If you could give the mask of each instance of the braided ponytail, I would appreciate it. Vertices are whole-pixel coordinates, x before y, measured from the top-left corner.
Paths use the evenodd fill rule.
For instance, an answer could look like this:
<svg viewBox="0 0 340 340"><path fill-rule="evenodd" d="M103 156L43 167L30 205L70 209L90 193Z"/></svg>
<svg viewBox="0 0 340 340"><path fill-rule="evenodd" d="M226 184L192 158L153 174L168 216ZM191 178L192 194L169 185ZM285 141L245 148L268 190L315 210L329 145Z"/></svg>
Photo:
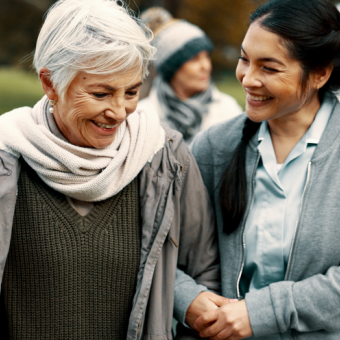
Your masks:
<svg viewBox="0 0 340 340"><path fill-rule="evenodd" d="M219 196L221 210L223 218L224 232L230 234L236 230L240 223L245 212L247 204L247 187L245 165L246 167L246 148L249 141L256 133L261 123L256 123L247 118L242 132L242 139L235 150L229 163L221 179L221 186Z"/></svg>

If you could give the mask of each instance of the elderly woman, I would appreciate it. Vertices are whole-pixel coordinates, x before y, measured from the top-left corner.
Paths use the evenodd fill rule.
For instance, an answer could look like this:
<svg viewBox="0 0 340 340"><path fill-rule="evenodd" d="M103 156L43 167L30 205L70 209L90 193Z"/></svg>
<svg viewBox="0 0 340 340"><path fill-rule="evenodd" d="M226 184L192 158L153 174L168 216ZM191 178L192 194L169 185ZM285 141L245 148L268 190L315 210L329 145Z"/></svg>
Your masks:
<svg viewBox="0 0 340 340"><path fill-rule="evenodd" d="M247 95L246 113L226 123L214 127L199 135L194 142L192 148L216 210L220 250L223 296L240 300L203 314L196 321L194 315L200 315L198 301L209 293L201 293L188 308L187 322L200 332L201 336L213 339L243 339L253 335L256 339L277 340L295 339L299 340L340 339L340 211L339 207L340 185L339 157L340 153L340 105L333 92L340 89L340 14L329 0L271 0L256 10L251 17L251 23L242 44L240 58L236 73Z"/></svg>
<svg viewBox="0 0 340 340"><path fill-rule="evenodd" d="M193 158L178 132L162 129L156 112L136 109L141 83L147 72L147 67L154 54L154 47L150 46L151 32L137 19L130 16L127 9L114 1L96 0L60 0L50 10L38 38L34 62L46 95L33 108L23 107L5 114L0 119L0 219L1 339L135 339L172 338L171 330L174 290L177 263L181 270L209 288L218 289L217 249L214 239L214 220L207 193ZM196 291L186 291L186 295L192 299L207 287L199 286ZM180 290L185 292L185 284Z"/></svg>
<svg viewBox="0 0 340 340"><path fill-rule="evenodd" d="M213 43L200 28L183 20L174 19L166 10L156 7L148 10L141 15L143 19L153 31L155 36L152 44L158 49L157 57L153 64L158 76L154 80L150 95L139 103L141 107L147 107L156 111L159 115L162 123L182 133L185 141L189 144L198 132L208 128L213 125L231 118L243 112L235 99L228 95L221 93L211 82L211 75L212 67L209 53L213 50Z"/></svg>

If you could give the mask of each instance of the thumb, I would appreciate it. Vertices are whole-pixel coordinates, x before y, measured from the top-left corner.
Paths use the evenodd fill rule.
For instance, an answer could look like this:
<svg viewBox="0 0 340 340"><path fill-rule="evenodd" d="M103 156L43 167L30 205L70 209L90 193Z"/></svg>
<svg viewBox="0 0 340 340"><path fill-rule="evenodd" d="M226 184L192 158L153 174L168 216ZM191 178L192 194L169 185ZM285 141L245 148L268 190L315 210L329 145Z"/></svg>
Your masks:
<svg viewBox="0 0 340 340"><path fill-rule="evenodd" d="M227 303L230 303L230 299L224 297L219 295L213 294L209 297L210 299L210 300L216 304L216 305L220 307L221 306Z"/></svg>

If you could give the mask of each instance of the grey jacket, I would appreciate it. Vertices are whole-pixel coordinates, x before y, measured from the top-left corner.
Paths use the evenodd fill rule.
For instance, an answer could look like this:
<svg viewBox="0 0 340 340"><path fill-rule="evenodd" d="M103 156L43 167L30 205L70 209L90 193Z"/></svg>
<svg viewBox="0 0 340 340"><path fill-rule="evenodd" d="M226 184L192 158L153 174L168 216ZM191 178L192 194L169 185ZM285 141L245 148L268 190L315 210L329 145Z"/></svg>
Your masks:
<svg viewBox="0 0 340 340"><path fill-rule="evenodd" d="M199 292L208 288L218 290L220 283L217 245L215 235L215 221L209 198L195 160L183 141L180 134L166 128L167 140L165 147L156 154L151 163L147 163L140 175L140 198L142 233L141 256L140 267L137 279L137 285L128 330L127 339L172 339L172 321L175 279L177 264L192 289L186 293L190 300L194 299ZM11 234L17 191L17 183L20 173L20 160L5 152L0 150L0 283L2 277L10 244Z"/></svg>
<svg viewBox="0 0 340 340"><path fill-rule="evenodd" d="M340 106L338 102L308 167L308 176L301 205L301 209L291 250L285 281L274 283L260 290L246 294L245 298L252 328L255 337L277 333L284 333L290 330L292 339L301 340L340 340L340 175ZM238 230L228 236L223 231L223 224L221 212L219 207L218 188L222 175L235 148L240 141L246 113L227 122L211 128L197 136L193 143L192 150L202 174L203 179L215 207L219 240L222 282L222 294L229 298L240 298L239 285L244 259L243 233L247 212ZM259 158L257 135L255 135L247 146L246 169L248 188L248 213L253 199L253 184Z"/></svg>

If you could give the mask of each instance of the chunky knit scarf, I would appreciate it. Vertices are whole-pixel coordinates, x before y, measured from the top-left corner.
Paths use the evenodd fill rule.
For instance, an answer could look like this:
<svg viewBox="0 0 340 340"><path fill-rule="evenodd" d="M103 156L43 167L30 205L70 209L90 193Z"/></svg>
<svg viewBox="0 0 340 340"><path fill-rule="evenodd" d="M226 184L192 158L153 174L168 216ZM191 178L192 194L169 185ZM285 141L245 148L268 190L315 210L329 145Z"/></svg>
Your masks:
<svg viewBox="0 0 340 340"><path fill-rule="evenodd" d="M179 99L169 84L159 76L154 81L154 88L156 89L159 102L165 115L168 125L172 128L182 133L184 139L188 144L192 139L200 130L203 116L208 112L208 108L207 104L212 101L212 92L213 84L207 90L196 95L184 101Z"/></svg>
<svg viewBox="0 0 340 340"><path fill-rule="evenodd" d="M136 177L148 161L152 159L153 155L165 145L165 133L159 122L157 112L138 110L129 116L118 129L113 143L107 147L102 149L79 147L71 144L51 132L48 123L48 112L49 104L48 99L45 95L33 108L25 107L14 110L5 114L0 117L0 149L10 153L18 157L22 156L25 160L38 174L41 179L49 186L59 192L76 199L91 202L102 201L117 194Z"/></svg>

